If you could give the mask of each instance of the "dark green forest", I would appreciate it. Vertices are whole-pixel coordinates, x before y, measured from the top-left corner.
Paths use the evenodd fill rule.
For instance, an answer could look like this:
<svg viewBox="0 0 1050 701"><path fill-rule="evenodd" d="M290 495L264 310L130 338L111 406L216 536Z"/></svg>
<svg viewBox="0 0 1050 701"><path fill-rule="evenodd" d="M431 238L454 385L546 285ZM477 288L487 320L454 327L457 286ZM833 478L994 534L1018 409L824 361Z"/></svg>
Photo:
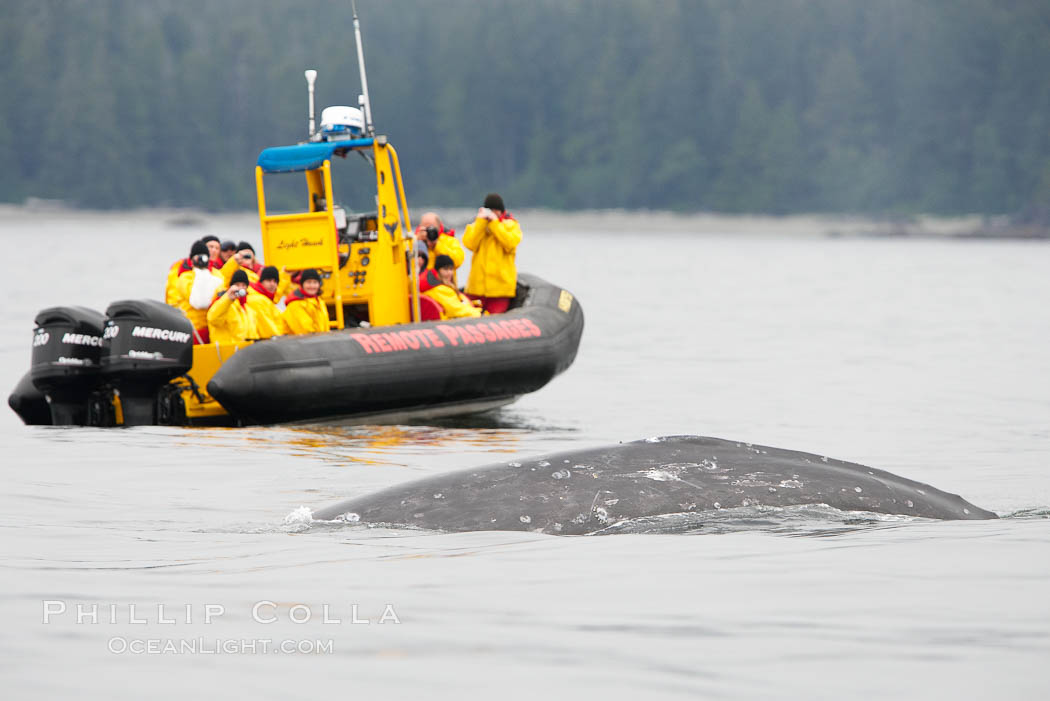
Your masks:
<svg viewBox="0 0 1050 701"><path fill-rule="evenodd" d="M375 122L399 149L410 204L475 205L487 190L501 191L512 208L655 208L733 212L1016 213L1050 206L1050 1L1024 0L358 0ZM355 104L359 86L350 0L5 0L0 28L0 200L17 204L30 197L59 199L81 207L187 206L217 210L254 208L253 164L261 148L298 141L306 135L305 67L318 69L318 105Z"/></svg>

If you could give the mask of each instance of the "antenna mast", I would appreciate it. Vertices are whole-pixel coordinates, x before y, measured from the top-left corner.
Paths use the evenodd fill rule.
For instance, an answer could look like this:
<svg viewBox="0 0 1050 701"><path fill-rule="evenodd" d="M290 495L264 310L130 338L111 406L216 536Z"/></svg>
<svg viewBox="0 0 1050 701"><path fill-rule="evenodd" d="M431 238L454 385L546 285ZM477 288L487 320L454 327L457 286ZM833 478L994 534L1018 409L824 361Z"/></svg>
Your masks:
<svg viewBox="0 0 1050 701"><path fill-rule="evenodd" d="M315 82L317 75L317 70L306 70L304 74L308 84L309 105L308 106L308 138L312 141L315 133Z"/></svg>
<svg viewBox="0 0 1050 701"><path fill-rule="evenodd" d="M352 0L353 21L362 89L361 102L364 112L366 131L369 136L375 136L375 131L372 118L363 51L363 45L361 36L360 23L357 15L356 6L356 0Z"/></svg>

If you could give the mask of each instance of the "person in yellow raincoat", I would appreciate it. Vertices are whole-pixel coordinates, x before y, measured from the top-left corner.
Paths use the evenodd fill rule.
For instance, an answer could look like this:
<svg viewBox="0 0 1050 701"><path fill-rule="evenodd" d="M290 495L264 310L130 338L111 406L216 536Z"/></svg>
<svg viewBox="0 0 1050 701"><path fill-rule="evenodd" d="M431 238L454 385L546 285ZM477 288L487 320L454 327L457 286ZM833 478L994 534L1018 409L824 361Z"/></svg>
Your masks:
<svg viewBox="0 0 1050 701"><path fill-rule="evenodd" d="M321 288L321 277L315 269L306 269L301 275L299 288L285 298L286 308L281 317L282 323L282 333L296 335L322 332L330 330L330 321L327 306L319 296Z"/></svg>
<svg viewBox="0 0 1050 701"><path fill-rule="evenodd" d="M435 270L426 270L419 281L421 293L437 302L442 308L442 319L449 319L475 317L481 316L481 309L457 289L454 284L455 266L454 262L448 255L437 255L435 263Z"/></svg>
<svg viewBox="0 0 1050 701"><path fill-rule="evenodd" d="M247 301L248 307L254 311L259 338L265 339L282 334L281 311L276 305L285 294L291 280L286 274L282 284L280 273L275 266L268 266L263 268L259 275L259 282L249 283Z"/></svg>
<svg viewBox="0 0 1050 701"><path fill-rule="evenodd" d="M199 255L209 255L208 247L203 241L197 240L192 243L189 257L178 260L169 267L165 290L165 303L171 306L179 307L181 302L178 290L178 279L181 274L193 270L193 257Z"/></svg>
<svg viewBox="0 0 1050 701"><path fill-rule="evenodd" d="M193 268L189 271L184 271L179 274L176 285L177 293L177 305L194 326L194 344L209 344L210 338L207 316L210 305L214 302L216 292L223 288L223 278L219 271L210 267L210 261L205 253L199 253L191 258Z"/></svg>
<svg viewBox="0 0 1050 701"><path fill-rule="evenodd" d="M426 244L428 262L425 269L430 270L435 270L434 262L439 255L447 255L454 263L454 272L462 265L465 259L465 252L461 244L455 237L455 230L445 228L442 219L434 212L426 212L421 216L420 223L416 230L416 239ZM453 280L453 285L456 285L455 274Z"/></svg>
<svg viewBox="0 0 1050 701"><path fill-rule="evenodd" d="M248 278L244 270L238 270L233 273L230 287L211 306L207 314L208 325L211 343L230 343L241 344L258 337L254 311L246 305Z"/></svg>
<svg viewBox="0 0 1050 701"><path fill-rule="evenodd" d="M463 238L463 246L474 252L469 276L465 291L468 296L481 301L484 311L490 314L505 313L516 294L517 274L515 259L516 249L523 237L518 222L505 210L502 198L498 194L492 193L485 197L484 205L478 211L475 221L466 227Z"/></svg>

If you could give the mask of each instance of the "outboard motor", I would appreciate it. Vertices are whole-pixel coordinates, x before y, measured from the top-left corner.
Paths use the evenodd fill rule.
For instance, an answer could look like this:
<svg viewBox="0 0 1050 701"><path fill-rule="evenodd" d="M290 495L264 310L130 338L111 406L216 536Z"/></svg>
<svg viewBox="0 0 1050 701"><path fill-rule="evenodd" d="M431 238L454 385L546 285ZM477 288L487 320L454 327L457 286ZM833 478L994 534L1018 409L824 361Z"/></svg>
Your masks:
<svg viewBox="0 0 1050 701"><path fill-rule="evenodd" d="M177 309L155 300L127 300L112 303L107 310L107 319L104 333L106 346L102 359L102 375L118 391L124 426L152 425L157 422L156 407L159 390L172 379L187 372L193 366L192 323Z"/></svg>
<svg viewBox="0 0 1050 701"><path fill-rule="evenodd" d="M27 371L9 396L8 401L10 408L16 412L26 425L52 425L52 420L50 407L44 394L33 385L31 371Z"/></svg>
<svg viewBox="0 0 1050 701"><path fill-rule="evenodd" d="M33 338L31 374L32 383L45 397L50 407L51 423L55 425L86 425L87 419L88 397L101 381L100 362L103 349L105 317L100 312L84 307L50 307L39 312L35 319L36 327Z"/></svg>

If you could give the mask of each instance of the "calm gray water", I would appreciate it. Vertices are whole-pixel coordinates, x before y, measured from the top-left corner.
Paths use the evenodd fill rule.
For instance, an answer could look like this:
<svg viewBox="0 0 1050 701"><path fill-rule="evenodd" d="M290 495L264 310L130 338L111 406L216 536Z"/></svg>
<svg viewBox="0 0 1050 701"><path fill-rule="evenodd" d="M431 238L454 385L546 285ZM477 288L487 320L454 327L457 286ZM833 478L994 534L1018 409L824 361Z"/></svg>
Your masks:
<svg viewBox="0 0 1050 701"><path fill-rule="evenodd" d="M1050 633L1050 246L1041 243L840 238L790 235L771 222L723 234L715 223L666 218L652 231L639 218L609 234L603 222L524 215L520 267L569 287L585 307L587 326L576 364L546 388L495 414L433 426L300 426L207 430L152 428L121 430L26 428L5 408L0 417L4 449L0 511L0 673L5 698L439 698L852 698L1047 697ZM819 453L875 466L955 492L1008 518L986 522L932 522L893 517L866 519L822 509L732 515L699 534L646 533L574 538L522 533L445 534L309 524L297 512L440 471L558 450L675 433L703 434ZM198 228L173 228L164 215L1 212L0 237L7 255L6 305L0 324L0 386L7 392L28 367L32 317L44 306L76 303L103 309L113 299L161 295L167 266L204 232L259 241L253 217L203 218Z"/></svg>

